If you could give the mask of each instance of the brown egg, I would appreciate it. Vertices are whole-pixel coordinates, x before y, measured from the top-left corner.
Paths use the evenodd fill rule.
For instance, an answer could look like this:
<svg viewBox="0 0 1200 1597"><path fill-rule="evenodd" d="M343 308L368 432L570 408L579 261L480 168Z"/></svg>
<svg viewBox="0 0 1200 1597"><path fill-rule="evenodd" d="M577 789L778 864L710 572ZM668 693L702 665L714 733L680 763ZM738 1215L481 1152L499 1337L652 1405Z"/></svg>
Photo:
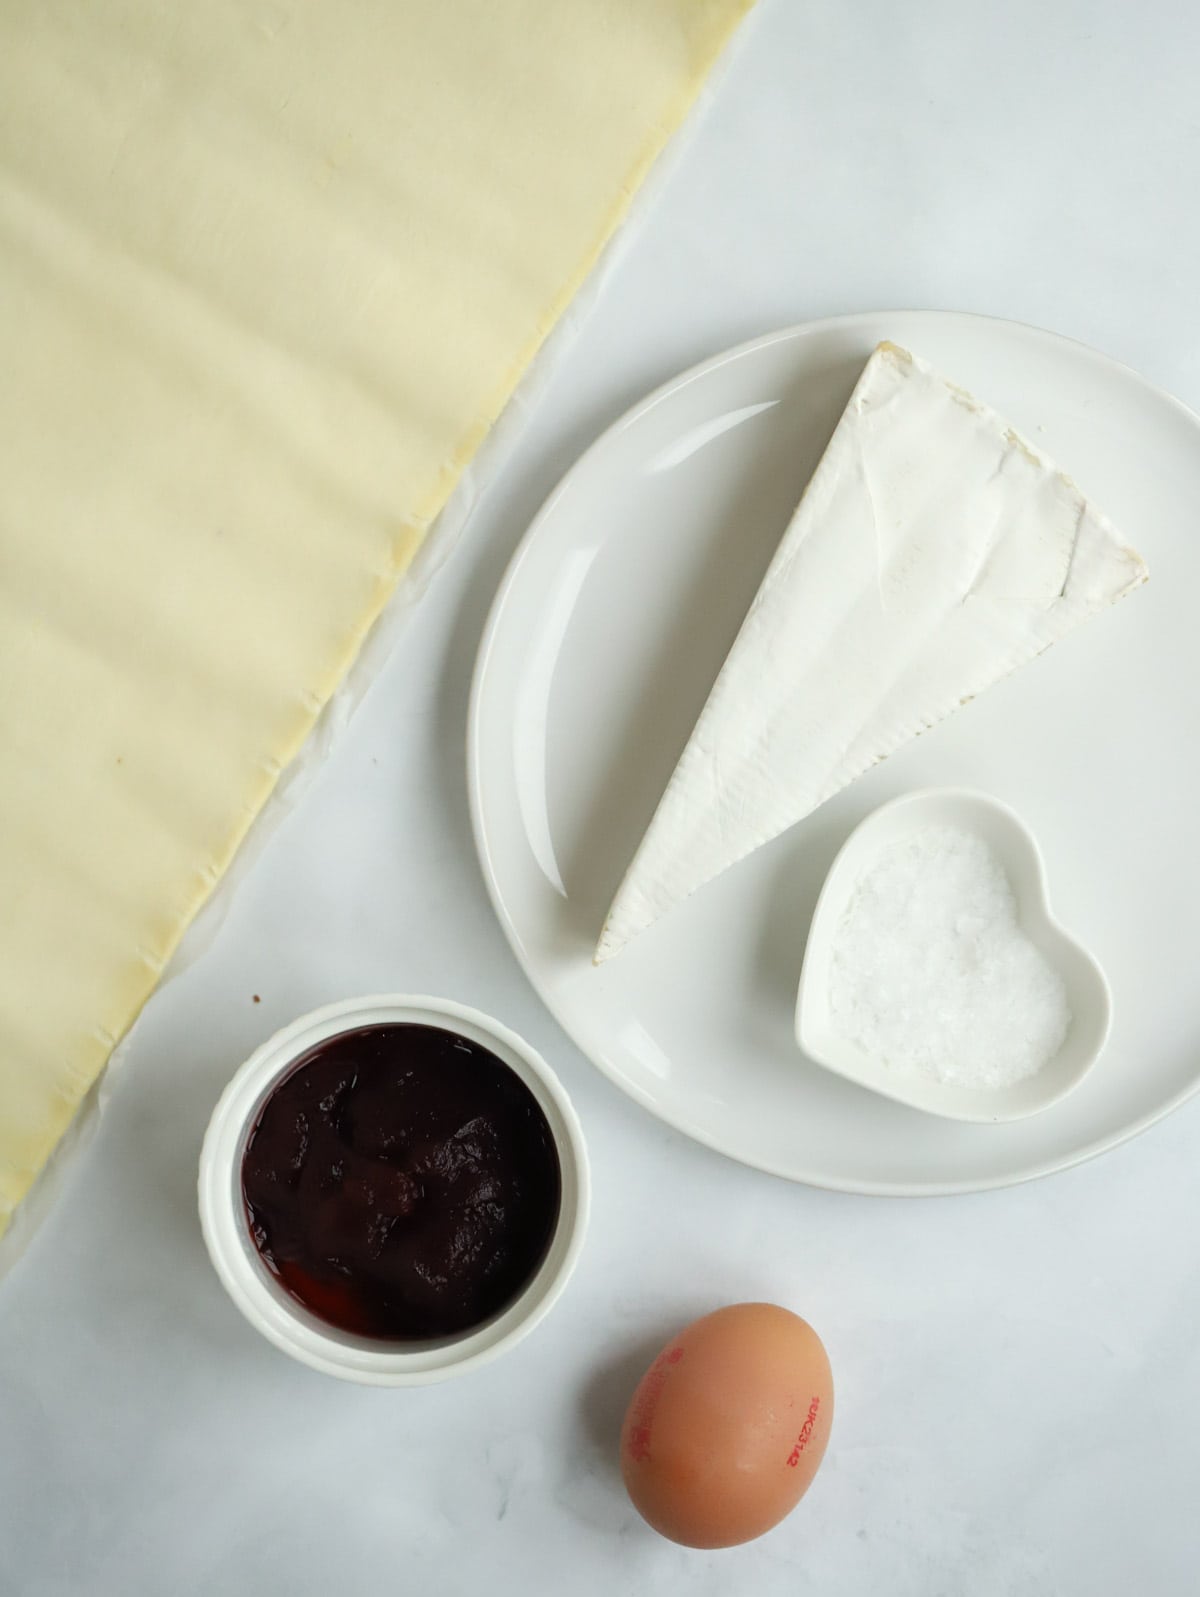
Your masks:
<svg viewBox="0 0 1200 1597"><path fill-rule="evenodd" d="M819 1337L803 1319L776 1304L746 1303L723 1308L692 1323L666 1345L641 1380L625 1416L620 1446L623 1477L634 1505L652 1527L671 1540L694 1548L718 1548L748 1541L771 1529L795 1507L817 1471L827 1444L833 1412L833 1388L829 1361Z"/></svg>

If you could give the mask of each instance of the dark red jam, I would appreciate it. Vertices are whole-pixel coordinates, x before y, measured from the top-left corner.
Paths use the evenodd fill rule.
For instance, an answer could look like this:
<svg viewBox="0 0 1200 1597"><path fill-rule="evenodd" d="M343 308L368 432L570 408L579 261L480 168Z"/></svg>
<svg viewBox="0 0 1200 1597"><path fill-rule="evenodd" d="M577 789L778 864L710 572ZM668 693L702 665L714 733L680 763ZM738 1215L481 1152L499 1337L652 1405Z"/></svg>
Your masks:
<svg viewBox="0 0 1200 1597"><path fill-rule="evenodd" d="M318 1317L343 1330L394 1341L442 1337L478 1326L508 1305L536 1271L548 1248L560 1207L560 1170L550 1128L533 1095L509 1067L487 1049L446 1030L424 1025L390 1024L362 1028L330 1039L305 1055L270 1094L251 1133L242 1165L242 1185L251 1234L264 1261L291 1294Z"/></svg>

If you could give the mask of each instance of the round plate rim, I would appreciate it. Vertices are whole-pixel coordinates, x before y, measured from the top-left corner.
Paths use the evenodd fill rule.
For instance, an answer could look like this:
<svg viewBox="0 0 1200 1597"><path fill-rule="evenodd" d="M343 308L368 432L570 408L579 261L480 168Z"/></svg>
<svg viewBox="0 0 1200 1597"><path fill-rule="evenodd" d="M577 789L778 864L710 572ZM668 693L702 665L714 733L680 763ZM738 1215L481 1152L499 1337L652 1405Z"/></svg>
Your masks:
<svg viewBox="0 0 1200 1597"><path fill-rule="evenodd" d="M910 1182L839 1180L822 1173L804 1175L726 1145L679 1113L670 1112L632 1081L617 1073L580 1038L571 1020L525 957L490 864L485 825L479 755L481 706L490 655L524 559L561 498L597 452L669 396L725 364L779 344L824 333L875 326L890 319L925 319L942 323L980 324L1067 350L1077 359L1084 358L1172 410L1195 428L1200 446L1200 414L1127 364L1077 339L1018 320L964 311L913 309L856 312L797 323L750 339L704 359L663 382L620 415L594 438L555 484L528 525L507 564L488 611L472 673L466 731L467 788L472 835L489 899L514 956L543 1005L587 1060L621 1092L664 1123L702 1145L748 1167L791 1182L833 1192L880 1197L937 1197L1003 1189L1072 1169L1126 1143L1169 1116L1200 1091L1200 1068L1192 1082L1147 1114L1129 1121L1120 1131L1085 1144L1065 1156L1041 1160L1004 1175L948 1181Z"/></svg>

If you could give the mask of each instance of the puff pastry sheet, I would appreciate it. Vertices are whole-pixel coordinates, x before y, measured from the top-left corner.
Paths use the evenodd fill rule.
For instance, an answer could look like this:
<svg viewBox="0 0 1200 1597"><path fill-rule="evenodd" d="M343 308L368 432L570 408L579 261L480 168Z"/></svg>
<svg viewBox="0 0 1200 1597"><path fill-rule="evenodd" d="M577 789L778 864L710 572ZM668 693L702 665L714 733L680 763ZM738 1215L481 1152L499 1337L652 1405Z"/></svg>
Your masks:
<svg viewBox="0 0 1200 1597"><path fill-rule="evenodd" d="M356 651L476 447L686 109L748 0L361 0L350 6L295 0L7 0L0 13L0 918L0 1230L30 1185Z"/></svg>

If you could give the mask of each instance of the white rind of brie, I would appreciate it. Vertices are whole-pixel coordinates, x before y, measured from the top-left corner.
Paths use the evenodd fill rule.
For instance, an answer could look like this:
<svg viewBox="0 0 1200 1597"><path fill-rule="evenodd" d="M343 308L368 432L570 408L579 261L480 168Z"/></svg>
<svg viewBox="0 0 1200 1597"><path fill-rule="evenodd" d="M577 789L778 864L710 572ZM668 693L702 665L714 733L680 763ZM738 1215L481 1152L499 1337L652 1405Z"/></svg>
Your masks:
<svg viewBox="0 0 1200 1597"><path fill-rule="evenodd" d="M599 964L704 884L794 824L875 764L1146 580L1147 566L1073 483L996 415L908 352L885 342L871 356L778 549L606 918L594 959Z"/></svg>

